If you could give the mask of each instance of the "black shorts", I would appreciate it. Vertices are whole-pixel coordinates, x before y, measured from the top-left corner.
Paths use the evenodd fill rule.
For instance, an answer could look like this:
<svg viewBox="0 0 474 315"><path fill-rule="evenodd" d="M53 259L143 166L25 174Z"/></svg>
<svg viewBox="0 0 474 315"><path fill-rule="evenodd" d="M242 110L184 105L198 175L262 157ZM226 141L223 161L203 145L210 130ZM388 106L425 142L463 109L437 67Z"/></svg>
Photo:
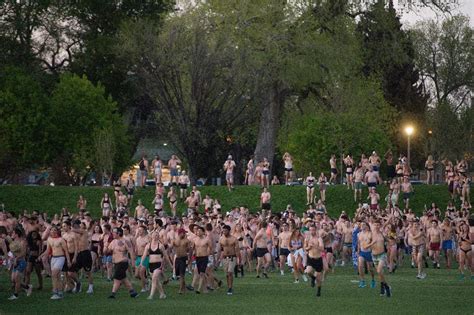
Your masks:
<svg viewBox="0 0 474 315"><path fill-rule="evenodd" d="M309 256L307 258L307 266L309 266L313 268L316 272L322 272L323 270L323 261L322 257L317 258L313 258Z"/></svg>
<svg viewBox="0 0 474 315"><path fill-rule="evenodd" d="M177 257L175 260L175 271L176 275L183 276L185 275L187 264L187 256L182 256L184 257Z"/></svg>
<svg viewBox="0 0 474 315"><path fill-rule="evenodd" d="M376 187L377 186L377 182L368 182L367 185L369 187Z"/></svg>
<svg viewBox="0 0 474 315"><path fill-rule="evenodd" d="M126 278L126 274L129 265L127 261L124 261L114 264L114 270L113 279L116 280L122 280Z"/></svg>
<svg viewBox="0 0 474 315"><path fill-rule="evenodd" d="M188 185L186 184L179 184L180 188L183 189L187 189L188 187Z"/></svg>
<svg viewBox="0 0 474 315"><path fill-rule="evenodd" d="M151 274L157 269L161 268L162 263L160 262L151 263L150 261L149 266L149 270Z"/></svg>
<svg viewBox="0 0 474 315"><path fill-rule="evenodd" d="M336 168L331 168L331 173L333 174L337 174L338 173Z"/></svg>
<svg viewBox="0 0 474 315"><path fill-rule="evenodd" d="M64 264L63 267L62 271L65 272L75 272L73 267L75 266L73 265L70 266L72 267L68 267L67 259L66 259ZM73 257L74 257L74 253L69 253L69 255L71 263L72 265Z"/></svg>
<svg viewBox="0 0 474 315"><path fill-rule="evenodd" d="M271 204L269 203L263 203L262 205L262 209L267 210L271 210Z"/></svg>
<svg viewBox="0 0 474 315"><path fill-rule="evenodd" d="M38 257L38 255L28 255L27 260L28 263L32 263L34 265L41 263L37 261Z"/></svg>
<svg viewBox="0 0 474 315"><path fill-rule="evenodd" d="M290 250L286 248L280 248L279 253L280 256L287 256L285 257L289 256L290 252Z"/></svg>
<svg viewBox="0 0 474 315"><path fill-rule="evenodd" d="M79 252L76 259L76 263L72 265L71 270L71 271L76 272L77 272L83 268L87 272L91 271L92 267L92 258L90 250L85 250L80 252Z"/></svg>
<svg viewBox="0 0 474 315"><path fill-rule="evenodd" d="M207 268L207 265L209 260L208 256L204 256L200 257L196 257L196 263L197 269L199 274L205 273Z"/></svg>
<svg viewBox="0 0 474 315"><path fill-rule="evenodd" d="M129 188L131 189L127 189L127 194L131 196L133 196L134 192L134 188Z"/></svg>
<svg viewBox="0 0 474 315"><path fill-rule="evenodd" d="M266 248L256 248L256 256L259 257L263 257L268 253L268 249Z"/></svg>
<svg viewBox="0 0 474 315"><path fill-rule="evenodd" d="M264 170L263 169L262 174L267 176L268 174L269 176L270 172L269 170Z"/></svg>
<svg viewBox="0 0 474 315"><path fill-rule="evenodd" d="M333 251L332 247L325 247L326 254L327 253L333 253Z"/></svg>
<svg viewBox="0 0 474 315"><path fill-rule="evenodd" d="M288 172L292 172L293 170L293 168L285 168L285 171Z"/></svg>
<svg viewBox="0 0 474 315"><path fill-rule="evenodd" d="M392 178L396 177L396 171L395 166L391 165L388 165L387 168L387 176L388 178Z"/></svg>

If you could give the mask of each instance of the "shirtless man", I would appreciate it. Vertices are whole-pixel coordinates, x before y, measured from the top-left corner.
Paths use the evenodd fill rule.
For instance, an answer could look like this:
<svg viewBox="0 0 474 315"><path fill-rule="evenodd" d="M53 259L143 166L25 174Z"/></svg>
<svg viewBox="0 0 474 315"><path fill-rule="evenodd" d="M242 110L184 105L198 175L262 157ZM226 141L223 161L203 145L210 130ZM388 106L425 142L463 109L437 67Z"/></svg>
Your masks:
<svg viewBox="0 0 474 315"><path fill-rule="evenodd" d="M387 297L391 297L391 287L387 283L384 274L384 268L387 264L387 256L385 250L385 239L381 231L381 225L380 221L375 221L373 225L372 234L372 240L369 245L372 251L372 258L378 275L380 280L381 286L380 296L386 295Z"/></svg>
<svg viewBox="0 0 474 315"><path fill-rule="evenodd" d="M135 266L135 278L140 279L141 285L141 293L147 292L146 279L146 271L149 266L149 257L147 256L143 257L145 247L149 244L150 240L148 233L147 235L147 230L146 226L140 226L137 231L137 235L134 241L134 245L136 253Z"/></svg>
<svg viewBox="0 0 474 315"><path fill-rule="evenodd" d="M377 192L375 188L376 187L371 187L369 193L369 195L367 199L370 199L370 209L375 211L379 209L379 204L380 196Z"/></svg>
<svg viewBox="0 0 474 315"><path fill-rule="evenodd" d="M270 203L271 199L271 195L269 191L268 191L266 187L265 188L264 186L263 191L261 194L260 201L260 205L261 209L266 210L271 210L271 205Z"/></svg>
<svg viewBox="0 0 474 315"><path fill-rule="evenodd" d="M413 188L410 182L408 177L404 177L403 182L401 185L401 189L403 193L403 199L405 204L405 208L408 209L409 207L409 202L412 191L413 193Z"/></svg>
<svg viewBox="0 0 474 315"><path fill-rule="evenodd" d="M268 224L265 220L259 223L259 229L255 237L253 244L253 249L256 253L257 259L257 278L260 278L260 269L263 269L262 275L266 278L268 278L267 269L271 261L271 256L268 250L268 244L269 240L266 232Z"/></svg>
<svg viewBox="0 0 474 315"><path fill-rule="evenodd" d="M285 185L290 185L291 181L293 177L293 160L291 155L287 152L285 152L284 156L283 154L283 159L285 171Z"/></svg>
<svg viewBox="0 0 474 315"><path fill-rule="evenodd" d="M376 187L377 185L378 184L382 182L380 177L378 171L374 171L374 170L373 166L370 166L368 171L367 171L365 175L364 180L369 188Z"/></svg>
<svg viewBox="0 0 474 315"><path fill-rule="evenodd" d="M104 252L112 253L112 260L114 264L113 286L111 294L109 297L111 299L115 299L116 293L122 284L126 286L130 293L130 297L134 298L138 296L138 294L133 288L131 282L127 278L126 272L127 272L129 265L129 260L128 255L130 255L132 261L135 261L135 254L131 246L123 237L123 228L113 228L113 236L114 238L110 244L106 239L104 242Z"/></svg>
<svg viewBox="0 0 474 315"><path fill-rule="evenodd" d="M223 166L224 170L226 173L226 181L229 192L232 191L234 182L234 175L233 173L234 169L236 166L235 162L233 160L231 155L229 155Z"/></svg>
<svg viewBox="0 0 474 315"><path fill-rule="evenodd" d="M315 226L311 225L309 228L309 237L306 238L304 244L304 249L307 254L307 262L306 266L305 273L309 275L311 279L311 286L314 287L317 281L317 292L316 296L319 297L321 294L321 290L323 267L323 261L322 254L324 250L324 246L322 238L319 236Z"/></svg>
<svg viewBox="0 0 474 315"><path fill-rule="evenodd" d="M141 199L139 199L138 202L138 204L135 209L134 216L135 219L145 218L146 216L147 215L145 206L142 203Z"/></svg>
<svg viewBox="0 0 474 315"><path fill-rule="evenodd" d="M175 155L172 155L170 160L168 162L168 167L170 170L170 177L171 175L170 185L176 185L179 174L177 166L182 163L180 159Z"/></svg>
<svg viewBox="0 0 474 315"><path fill-rule="evenodd" d="M189 176L188 176L184 170L181 173L181 174L178 179L178 183L180 188L180 196L181 200L182 200L186 199L187 195L187 190L189 186L190 182Z"/></svg>
<svg viewBox="0 0 474 315"><path fill-rule="evenodd" d="M50 235L47 241L47 247L43 254L37 259L41 260L43 256L51 255L51 274L53 290L52 300L57 300L63 298L63 289L62 282L60 278L60 274L66 262L70 268L72 262L69 255L66 241L61 236L59 228L55 227L50 227Z"/></svg>
<svg viewBox="0 0 474 315"><path fill-rule="evenodd" d="M341 229L342 233L343 245L343 255L342 264L340 265L344 266L345 264L346 259L348 263L350 263L352 255L352 241L353 227L350 220L346 218L343 223Z"/></svg>
<svg viewBox="0 0 474 315"><path fill-rule="evenodd" d="M361 164L359 162L359 165L354 172L354 201L357 202L357 200L361 200L362 198L362 183L364 179L365 171Z"/></svg>
<svg viewBox="0 0 474 315"><path fill-rule="evenodd" d="M359 282L359 288L363 288L367 286L364 279L364 266L366 265L371 274L372 279L371 284L371 288L375 288L374 271L373 273L372 263L373 263L371 247L372 239L372 233L370 230L369 225L365 222L360 222L361 231L358 235L358 268L360 281Z"/></svg>
<svg viewBox="0 0 474 315"><path fill-rule="evenodd" d="M213 200L207 193L202 201L202 205L204 206L204 210L206 214L211 212L212 210Z"/></svg>
<svg viewBox="0 0 474 315"><path fill-rule="evenodd" d="M76 261L73 265L71 269L76 273L83 269L87 275L89 284L87 292L89 294L93 294L93 279L91 269L92 271L92 257L91 252L89 249L89 237L87 229L85 223L81 223L78 219L73 224L72 232L76 233L76 243L78 252ZM80 281L77 281L75 291L76 293L81 292L82 286Z"/></svg>
<svg viewBox="0 0 474 315"><path fill-rule="evenodd" d="M14 291L12 295L8 300L14 300L18 299L19 293L22 286L22 279L27 266L26 257L27 244L23 234L23 230L17 227L13 230L12 235L12 240L9 245L10 249L9 255L12 254L13 256L12 268L11 275L11 279ZM27 296L31 295L32 285L28 286L23 286L27 291Z"/></svg>
<svg viewBox="0 0 474 315"><path fill-rule="evenodd" d="M373 171L377 173L377 175L379 174L380 164L381 164L381 160L377 153L374 150L369 158L369 162L373 170Z"/></svg>
<svg viewBox="0 0 474 315"><path fill-rule="evenodd" d="M331 184L336 184L337 176L337 160L334 154L332 154L330 160L329 159L331 175L329 180L328 183Z"/></svg>
<svg viewBox="0 0 474 315"><path fill-rule="evenodd" d="M454 232L451 226L451 221L447 218L446 217L441 226L443 243L442 241L442 249L444 253L446 261L446 266L449 270L451 267L451 262L454 245L453 247L453 234Z"/></svg>
<svg viewBox="0 0 474 315"><path fill-rule="evenodd" d="M77 243L77 238L75 233L71 229L71 221L65 221L62 225L63 234L62 236L67 244L68 254L72 263L72 266L68 266L67 270L66 285L67 288L70 283L69 279L74 282L72 285L75 287L69 289L65 288L66 292L70 291L71 292L77 292L79 288L79 280L74 268L72 267L76 264L78 252Z"/></svg>
<svg viewBox="0 0 474 315"><path fill-rule="evenodd" d="M416 261L418 270L417 279L423 279L427 276L423 271L423 256L425 248L425 236L421 227L419 221L415 220L417 221L412 222L412 225L407 234L408 245L412 247L412 260Z"/></svg>
<svg viewBox="0 0 474 315"><path fill-rule="evenodd" d="M427 231L428 240L429 246L429 255L433 262L433 268L437 268L440 269L440 261L439 261L441 245L443 242L443 231L438 225L438 221L436 220L432 220L431 222L431 226Z"/></svg>
<svg viewBox="0 0 474 315"><path fill-rule="evenodd" d="M223 268L226 273L227 284L228 288L227 295L233 295L233 274L234 270L238 263L241 259L240 254L239 243L237 239L230 234L231 227L228 224L223 227L223 236L219 239L220 249L220 261L223 261Z"/></svg>
<svg viewBox="0 0 474 315"><path fill-rule="evenodd" d="M179 278L180 285L179 294L184 294L186 286L185 283L185 275L188 258L190 257L191 244L186 235L186 230L181 227L178 231L178 237L173 240L173 245L175 253L174 265L175 273Z"/></svg>
<svg viewBox="0 0 474 315"><path fill-rule="evenodd" d="M200 294L200 292L207 293L206 282L206 271L208 264L209 260L209 256L212 252L212 246L211 242L209 238L205 236L205 230L202 226L197 226L196 235L197 236L194 240L193 245L193 252L196 259L196 265L199 278L199 283L198 288L195 293Z"/></svg>
<svg viewBox="0 0 474 315"><path fill-rule="evenodd" d="M292 233L289 229L289 227L288 223L284 222L282 226L283 231L278 235L279 255L280 272L282 276L284 275L284 271L285 263L287 259L290 254L290 241Z"/></svg>
<svg viewBox="0 0 474 315"><path fill-rule="evenodd" d="M129 174L129 177L126 182L125 186L127 193L127 202L130 206L132 203L132 202L135 186L135 182L132 174Z"/></svg>

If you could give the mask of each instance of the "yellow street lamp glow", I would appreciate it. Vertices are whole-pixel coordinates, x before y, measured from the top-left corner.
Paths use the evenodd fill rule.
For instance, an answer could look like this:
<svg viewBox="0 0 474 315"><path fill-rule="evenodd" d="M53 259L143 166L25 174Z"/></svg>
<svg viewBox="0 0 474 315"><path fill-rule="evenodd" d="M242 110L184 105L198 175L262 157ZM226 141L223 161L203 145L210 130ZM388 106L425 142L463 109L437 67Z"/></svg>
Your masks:
<svg viewBox="0 0 474 315"><path fill-rule="evenodd" d="M411 126L407 126L405 129L405 133L409 136L411 136L413 134L414 130L415 129Z"/></svg>

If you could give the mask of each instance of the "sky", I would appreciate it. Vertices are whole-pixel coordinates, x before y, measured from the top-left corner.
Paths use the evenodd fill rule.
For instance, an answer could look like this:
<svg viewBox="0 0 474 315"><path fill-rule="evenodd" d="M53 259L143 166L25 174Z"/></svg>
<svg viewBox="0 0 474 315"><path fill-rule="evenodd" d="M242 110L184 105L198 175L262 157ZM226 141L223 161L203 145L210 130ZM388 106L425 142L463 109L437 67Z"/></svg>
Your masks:
<svg viewBox="0 0 474 315"><path fill-rule="evenodd" d="M402 13L401 20L405 27L409 28L411 24L412 25L419 21L420 21L437 17L441 20L445 17L439 13L434 12L433 10L428 8L423 9L418 11L413 10L407 13ZM470 25L474 28L474 0L457 0L458 2L457 9L453 10L453 14L461 13L470 17ZM408 1L406 0L398 0L399 1ZM397 0L395 0L395 4L396 6Z"/></svg>

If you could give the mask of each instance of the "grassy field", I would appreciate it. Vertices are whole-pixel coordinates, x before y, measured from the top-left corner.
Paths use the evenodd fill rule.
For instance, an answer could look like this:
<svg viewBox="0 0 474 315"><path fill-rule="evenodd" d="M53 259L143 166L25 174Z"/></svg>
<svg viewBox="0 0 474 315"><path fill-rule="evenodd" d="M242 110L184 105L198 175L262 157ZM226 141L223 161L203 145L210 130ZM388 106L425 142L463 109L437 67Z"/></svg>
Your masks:
<svg viewBox="0 0 474 315"><path fill-rule="evenodd" d="M234 296L227 296L223 288L208 294L197 295L192 292L182 295L177 295L178 287L177 282L172 282L165 287L168 298L164 300L146 300L147 294L143 294L134 300L129 297L125 289L120 290L115 301L107 299L112 284L105 281L97 274L94 294L90 296L84 292L77 294L67 294L62 301L50 301L50 279L46 279L47 287L41 291L34 291L32 296L27 297L22 293L17 301L6 300L10 294L5 272L0 272L0 314L113 314L148 314L152 313L169 314L312 314L316 313L349 314L474 314L473 304L474 280L459 281L456 270L427 270L427 279L417 281L415 269L401 268L393 275L386 277L393 290L393 298L379 297L379 282L376 289L367 288L358 289L357 278L351 267L338 267L333 275L331 273L323 285L322 297L316 298L314 289L302 281L295 285L290 275L281 276L276 273L270 273L270 279L257 279L253 273L247 273L244 278L235 279ZM223 275L219 272L219 278L224 279Z"/></svg>
<svg viewBox="0 0 474 315"><path fill-rule="evenodd" d="M65 206L72 210L76 210L76 204L79 195L83 195L88 201L88 210L96 217L100 215L100 201L105 191L113 196L113 188L89 187L60 187L38 186L0 186L0 203L4 204L6 210L21 211L25 209L32 210L34 209L47 212L50 214L57 213ZM214 199L218 199L221 203L223 211L228 211L231 207L245 205L249 206L252 211L258 210L261 188L252 186L239 186L233 191L229 193L224 186L205 186L199 188L203 195L208 194ZM276 211L283 211L289 203L293 208L297 213L306 210L306 188L302 186L289 187L285 186L274 186L269 189L272 194L272 208ZM445 185L428 186L424 185L416 185L414 194L411 203L413 210L419 213L423 210L425 204L429 205L431 202L435 202L444 210L449 199L449 194ZM344 210L349 213L353 212L357 205L354 201L352 191L347 190L345 186L338 185L327 187L327 209L330 214L337 216ZM154 191L153 186L145 189L137 189L134 200L134 205L138 199L142 199L145 205L151 209ZM387 188L380 186L378 190L383 200L386 196ZM178 202L180 211L184 211L184 203ZM165 201L165 209L169 209L169 204ZM366 188L363 196L367 196ZM470 196L474 196L473 191Z"/></svg>

